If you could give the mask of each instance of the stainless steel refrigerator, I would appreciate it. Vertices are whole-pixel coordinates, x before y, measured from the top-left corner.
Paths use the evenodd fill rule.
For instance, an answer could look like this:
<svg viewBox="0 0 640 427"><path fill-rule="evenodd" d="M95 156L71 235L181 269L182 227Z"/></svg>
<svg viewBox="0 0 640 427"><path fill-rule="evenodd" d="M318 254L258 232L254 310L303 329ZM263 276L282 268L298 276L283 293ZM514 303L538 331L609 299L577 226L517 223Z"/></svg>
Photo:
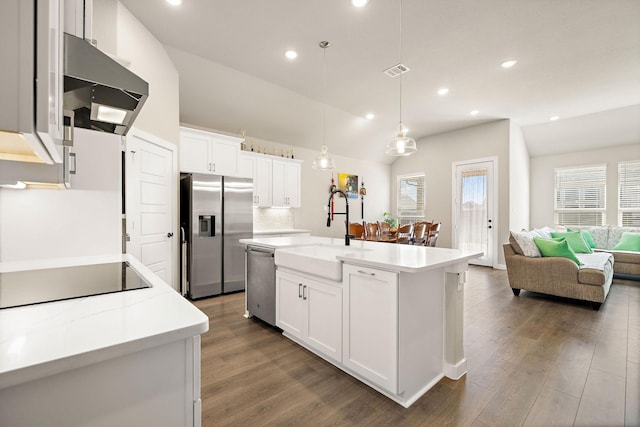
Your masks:
<svg viewBox="0 0 640 427"><path fill-rule="evenodd" d="M251 179L201 174L183 174L180 179L180 222L184 231L183 258L183 292L193 299L201 298L226 293L245 290L244 247L237 241L242 238L251 238L253 234L253 210L252 206L253 184Z"/></svg>

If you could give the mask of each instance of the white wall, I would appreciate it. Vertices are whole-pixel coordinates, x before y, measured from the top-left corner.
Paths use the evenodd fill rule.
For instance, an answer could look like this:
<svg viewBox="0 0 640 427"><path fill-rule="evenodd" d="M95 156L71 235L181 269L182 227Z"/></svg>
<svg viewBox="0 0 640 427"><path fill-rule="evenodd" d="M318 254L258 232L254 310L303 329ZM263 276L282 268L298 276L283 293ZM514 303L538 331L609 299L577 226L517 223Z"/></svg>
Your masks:
<svg viewBox="0 0 640 427"><path fill-rule="evenodd" d="M602 149L556 155L535 157L531 159L531 227L540 227L554 224L554 168L565 167L602 164L607 163L606 211L606 224L617 225L618 218L617 209L618 198L617 191L617 173L618 161L640 160L640 143L635 145L626 145Z"/></svg>
<svg viewBox="0 0 640 427"><path fill-rule="evenodd" d="M120 136L80 129L76 129L75 139L78 175L71 180L76 189L66 190L40 190L36 189L20 190L0 189L0 261L12 261L116 254L121 252L121 181Z"/></svg>
<svg viewBox="0 0 640 427"><path fill-rule="evenodd" d="M520 127L512 122L510 122L509 161L509 199L510 203L509 226L509 230L514 230L529 229L530 215L530 159L526 144Z"/></svg>
<svg viewBox="0 0 640 427"><path fill-rule="evenodd" d="M345 233L345 216L341 215L336 216L330 228L326 228L327 213L325 209L330 194L329 189L331 182L331 172L320 171L312 169L313 159L319 156L319 146L318 151L301 148L296 148L296 158L303 159L302 175L302 208L295 210L295 224L296 228L310 229L312 235L331 237L342 237ZM333 173L337 186L338 173L346 173L359 176L359 185L363 179L367 190L364 203L364 220L368 222L374 222L382 219L383 211L390 211L390 168L388 164L377 163L346 157L332 155L336 165ZM350 222L362 222L360 198L349 199L350 217ZM335 197L335 212L344 212L345 206L344 199L340 197Z"/></svg>
<svg viewBox="0 0 640 427"><path fill-rule="evenodd" d="M396 212L396 183L398 175L413 173L425 173L426 201L426 219L443 222L437 246L442 247L451 247L452 195L452 162L496 156L498 160L498 170L495 177L498 184L498 216L493 220L498 222L498 242L508 241L509 221L509 120L501 120L485 124L423 138L417 141L418 152L408 157L401 157L392 164L390 185L392 211ZM497 252L499 264L504 264L504 256L498 243Z"/></svg>
<svg viewBox="0 0 640 427"><path fill-rule="evenodd" d="M137 74L149 83L149 96L138 116L135 123L135 127L175 144L179 144L179 127L180 117L179 94L179 75L162 44L118 1L117 16L117 56L131 62L130 70Z"/></svg>

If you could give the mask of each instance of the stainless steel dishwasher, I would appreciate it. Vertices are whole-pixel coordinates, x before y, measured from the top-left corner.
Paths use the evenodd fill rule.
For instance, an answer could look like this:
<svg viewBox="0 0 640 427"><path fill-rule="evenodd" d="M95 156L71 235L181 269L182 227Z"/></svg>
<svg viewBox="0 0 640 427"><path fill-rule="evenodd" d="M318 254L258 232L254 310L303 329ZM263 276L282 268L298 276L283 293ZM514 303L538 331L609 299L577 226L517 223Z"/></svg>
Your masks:
<svg viewBox="0 0 640 427"><path fill-rule="evenodd" d="M276 278L274 258L274 249L248 245L246 249L247 281L246 289L247 309L250 314L260 319L273 326L275 326L276 321L275 316L276 294Z"/></svg>

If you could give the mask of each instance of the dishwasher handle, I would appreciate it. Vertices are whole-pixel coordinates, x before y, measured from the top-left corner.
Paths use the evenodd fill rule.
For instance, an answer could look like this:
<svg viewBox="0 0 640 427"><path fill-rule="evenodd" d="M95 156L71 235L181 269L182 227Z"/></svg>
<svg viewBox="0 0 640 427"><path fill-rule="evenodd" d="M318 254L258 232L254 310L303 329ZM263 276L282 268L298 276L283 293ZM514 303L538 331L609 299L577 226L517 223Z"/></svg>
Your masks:
<svg viewBox="0 0 640 427"><path fill-rule="evenodd" d="M274 257L274 251L272 250L253 247L248 247L247 246L246 251L248 255L249 253L254 254L258 256L269 257Z"/></svg>

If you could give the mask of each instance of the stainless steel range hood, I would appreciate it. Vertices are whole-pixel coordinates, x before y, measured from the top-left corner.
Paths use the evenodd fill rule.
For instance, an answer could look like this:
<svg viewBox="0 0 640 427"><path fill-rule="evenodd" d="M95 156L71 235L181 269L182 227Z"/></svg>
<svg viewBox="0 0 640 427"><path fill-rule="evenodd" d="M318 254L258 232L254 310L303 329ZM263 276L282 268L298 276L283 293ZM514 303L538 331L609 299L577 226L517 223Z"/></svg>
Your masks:
<svg viewBox="0 0 640 427"><path fill-rule="evenodd" d="M64 33L64 91L63 108L74 112L74 126L122 135L126 134L142 107L148 96L148 83L88 42L72 35Z"/></svg>

